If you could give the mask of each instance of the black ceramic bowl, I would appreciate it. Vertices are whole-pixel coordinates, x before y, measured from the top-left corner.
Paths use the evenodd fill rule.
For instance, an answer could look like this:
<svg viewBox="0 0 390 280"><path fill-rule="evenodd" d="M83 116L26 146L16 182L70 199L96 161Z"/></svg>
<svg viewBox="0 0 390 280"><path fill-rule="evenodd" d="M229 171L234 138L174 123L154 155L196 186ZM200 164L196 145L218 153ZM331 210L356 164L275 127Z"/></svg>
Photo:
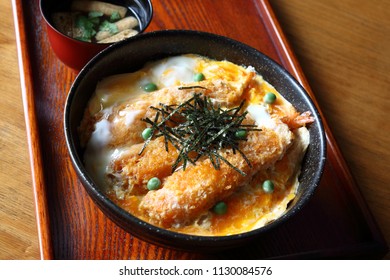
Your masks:
<svg viewBox="0 0 390 280"><path fill-rule="evenodd" d="M64 120L66 140L72 162L82 183L89 194L102 211L118 225L138 238L157 244L174 248L208 251L236 247L254 239L280 225L298 212L309 200L319 183L324 168L326 152L326 145L323 127L317 110L305 91L292 76L275 62L255 49L231 39L212 34L193 31L168 30L143 34L132 39L111 46L92 59L80 72L70 90L66 104ZM239 65L251 65L288 100L301 112L310 110L315 118L315 122L309 126L311 141L303 162L302 171L300 178L301 183L296 197L282 216L273 222L261 228L248 232L230 236L214 237L196 236L177 233L159 228L143 221L125 211L108 199L91 178L83 164L83 150L80 146L77 130L81 120L88 101L94 91L98 81L107 76L120 73L132 72L140 69L146 62L161 58L186 53L193 53L219 60L226 59Z"/></svg>

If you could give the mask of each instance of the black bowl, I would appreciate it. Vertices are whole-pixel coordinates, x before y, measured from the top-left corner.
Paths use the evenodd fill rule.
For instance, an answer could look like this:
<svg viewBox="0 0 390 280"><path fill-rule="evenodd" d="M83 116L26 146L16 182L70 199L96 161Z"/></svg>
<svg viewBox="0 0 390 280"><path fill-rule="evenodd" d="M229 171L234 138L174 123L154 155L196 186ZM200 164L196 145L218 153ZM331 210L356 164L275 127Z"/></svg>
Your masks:
<svg viewBox="0 0 390 280"><path fill-rule="evenodd" d="M72 162L82 183L89 194L102 211L118 225L135 236L146 241L167 247L191 250L208 251L226 249L239 246L254 239L280 225L297 213L308 201L318 186L324 168L326 152L326 144L323 127L319 113L305 91L293 77L282 67L265 55L255 49L237 41L217 35L195 31L167 30L142 34L132 39L112 45L94 58L84 67L75 80L70 90L66 104L64 121L66 140ZM98 81L107 76L120 73L132 72L140 69L146 62L165 57L188 53L193 53L219 60L226 59L239 65L252 66L288 100L301 112L310 111L315 118L315 122L309 126L311 141L303 162L300 179L301 183L296 197L282 216L273 222L253 231L235 235L218 237L195 236L177 233L157 227L145 222L130 214L112 202L93 181L83 165L83 150L80 145L77 129L80 123L88 101L94 91Z"/></svg>

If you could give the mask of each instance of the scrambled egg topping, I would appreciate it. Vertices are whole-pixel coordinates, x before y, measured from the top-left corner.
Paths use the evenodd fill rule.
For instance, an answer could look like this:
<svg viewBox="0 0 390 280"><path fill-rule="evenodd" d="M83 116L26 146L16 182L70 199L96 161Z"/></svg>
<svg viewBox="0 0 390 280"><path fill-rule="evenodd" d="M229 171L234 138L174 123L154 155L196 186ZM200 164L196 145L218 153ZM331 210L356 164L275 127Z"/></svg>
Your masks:
<svg viewBox="0 0 390 280"><path fill-rule="evenodd" d="M308 112L301 114L251 67L237 65L227 61L218 61L191 54L172 57L150 63L137 72L110 76L98 83L95 93L91 99L80 127L80 138L85 150L85 165L95 181L115 203L141 219L167 229L188 234L216 236L237 234L259 228L281 216L295 196L299 184L298 179L302 159L309 144L309 134L305 125L313 121ZM246 101L243 108L247 113L247 122L258 127L260 131L249 131L246 141L240 142L240 147L252 164L250 167L240 154L222 149L221 154L235 165L245 170L248 175L242 176L222 161L219 170L215 169L209 159L200 157L198 162L172 173L171 166L179 154L174 146L161 138L146 140L141 135L151 125L143 120L156 118L156 111L150 108L165 105L180 104L193 96L194 92L210 99L214 104L227 110L237 106ZM147 186L151 178L159 183L151 189ZM215 205L222 202L222 210L216 211Z"/></svg>

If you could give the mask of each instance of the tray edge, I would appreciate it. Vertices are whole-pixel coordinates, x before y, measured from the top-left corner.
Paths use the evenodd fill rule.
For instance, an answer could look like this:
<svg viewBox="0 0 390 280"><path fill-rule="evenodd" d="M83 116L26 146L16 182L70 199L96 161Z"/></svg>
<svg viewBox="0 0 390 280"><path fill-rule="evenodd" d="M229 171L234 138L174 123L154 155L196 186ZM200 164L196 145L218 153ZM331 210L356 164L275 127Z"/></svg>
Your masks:
<svg viewBox="0 0 390 280"><path fill-rule="evenodd" d="M53 259L50 230L50 223L48 207L46 199L46 187L44 181L43 165L41 156L42 152L40 143L34 99L32 93L33 91L32 70L28 48L26 35L24 31L25 22L23 4L21 0L12 0L12 5L15 29L17 52L20 76L21 88L23 105L25 117L26 130L31 171L33 187L35 207L38 235L39 247L41 259Z"/></svg>

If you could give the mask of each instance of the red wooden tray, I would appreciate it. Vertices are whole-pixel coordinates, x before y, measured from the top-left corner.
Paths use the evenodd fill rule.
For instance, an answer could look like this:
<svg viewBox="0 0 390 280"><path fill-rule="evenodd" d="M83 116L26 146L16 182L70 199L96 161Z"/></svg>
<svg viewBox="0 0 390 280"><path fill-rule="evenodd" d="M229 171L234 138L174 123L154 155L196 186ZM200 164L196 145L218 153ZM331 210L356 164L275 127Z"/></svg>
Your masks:
<svg viewBox="0 0 390 280"><path fill-rule="evenodd" d="M275 258L281 259L336 258L381 258L387 251L387 246L356 185L325 121L328 149L327 162L321 183L313 198L303 210L284 225L244 247L217 254L204 254L178 251L156 246L142 241L123 231L104 216L88 196L77 177L67 152L63 130L63 109L68 91L76 75L56 58L49 45L39 9L38 0L29 1L13 0L22 85L22 92L27 123L28 139L35 196L41 253L42 259L252 259ZM214 1L210 0L196 1L160 0L154 2L154 17L146 32L164 29L193 29L224 35L243 42L263 52L284 66L306 89L315 102L314 96L268 2L264 0L254 0L242 1L234 0Z"/></svg>

